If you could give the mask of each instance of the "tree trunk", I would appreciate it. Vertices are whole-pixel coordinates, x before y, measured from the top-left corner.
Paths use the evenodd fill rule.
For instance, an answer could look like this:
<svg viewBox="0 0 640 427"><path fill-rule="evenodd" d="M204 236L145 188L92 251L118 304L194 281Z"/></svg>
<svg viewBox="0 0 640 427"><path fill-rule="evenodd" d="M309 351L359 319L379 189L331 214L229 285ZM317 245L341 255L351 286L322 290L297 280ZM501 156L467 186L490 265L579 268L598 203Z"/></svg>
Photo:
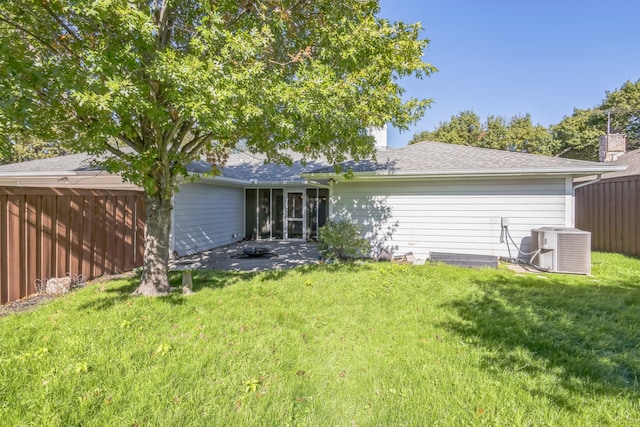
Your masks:
<svg viewBox="0 0 640 427"><path fill-rule="evenodd" d="M139 286L133 293L134 295L155 296L162 296L170 293L170 287L168 277L169 243L171 223L171 210L172 212L171 200L164 199L160 196L151 196L147 194L146 199L145 247L143 261L143 271Z"/></svg>

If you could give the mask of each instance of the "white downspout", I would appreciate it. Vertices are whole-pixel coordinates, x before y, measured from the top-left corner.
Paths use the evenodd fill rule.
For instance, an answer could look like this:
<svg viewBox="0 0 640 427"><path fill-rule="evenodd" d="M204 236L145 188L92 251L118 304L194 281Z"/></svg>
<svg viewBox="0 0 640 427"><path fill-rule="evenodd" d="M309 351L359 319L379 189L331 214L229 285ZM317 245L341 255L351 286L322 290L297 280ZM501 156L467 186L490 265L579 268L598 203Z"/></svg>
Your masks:
<svg viewBox="0 0 640 427"><path fill-rule="evenodd" d="M594 184L602 180L602 174L598 174L596 179L589 181L580 183L574 186L572 190L573 210L572 223L572 227L575 227L575 215L576 211L575 206L575 202L576 190L583 187Z"/></svg>

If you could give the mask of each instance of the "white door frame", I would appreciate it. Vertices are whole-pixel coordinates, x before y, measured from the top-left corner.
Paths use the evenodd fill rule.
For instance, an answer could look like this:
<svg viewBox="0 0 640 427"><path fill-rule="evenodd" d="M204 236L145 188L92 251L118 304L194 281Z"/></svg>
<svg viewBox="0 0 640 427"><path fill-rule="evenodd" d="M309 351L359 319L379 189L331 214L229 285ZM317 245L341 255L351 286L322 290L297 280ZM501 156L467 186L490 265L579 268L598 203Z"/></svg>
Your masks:
<svg viewBox="0 0 640 427"><path fill-rule="evenodd" d="M284 192L284 238L286 240L306 240L306 219L307 215L306 202L306 190L303 188L292 188L290 189L285 189ZM289 218L289 195L290 193L302 194L302 218ZM290 221L301 222L302 227L302 238L290 238L288 234Z"/></svg>

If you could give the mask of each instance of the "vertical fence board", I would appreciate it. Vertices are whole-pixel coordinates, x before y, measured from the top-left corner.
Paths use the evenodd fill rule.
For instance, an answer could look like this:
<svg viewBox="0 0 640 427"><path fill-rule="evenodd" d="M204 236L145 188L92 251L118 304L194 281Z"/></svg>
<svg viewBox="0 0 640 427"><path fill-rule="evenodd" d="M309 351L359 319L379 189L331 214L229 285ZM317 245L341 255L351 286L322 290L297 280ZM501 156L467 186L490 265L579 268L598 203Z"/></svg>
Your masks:
<svg viewBox="0 0 640 427"><path fill-rule="evenodd" d="M54 196L44 195L42 198L42 203L41 224L42 222L41 235L42 246L41 253L41 272L38 279L43 279L51 277L53 273L55 264L55 242L54 235L55 215L56 205Z"/></svg>
<svg viewBox="0 0 640 427"><path fill-rule="evenodd" d="M128 271L134 268L135 261L133 244L135 235L135 224L134 220L135 210L135 197L128 196L125 198L124 209L124 219L123 223L124 229L124 270Z"/></svg>
<svg viewBox="0 0 640 427"><path fill-rule="evenodd" d="M21 224L24 218L20 211L21 202L22 197L18 196L9 196L7 200L7 237L8 249L6 254L8 261L8 291L7 293L9 300L20 299L20 284L23 277L23 266L21 262L21 257L23 249L23 245L20 238L24 232L24 228Z"/></svg>
<svg viewBox="0 0 640 427"><path fill-rule="evenodd" d="M125 271L125 262L124 258L125 250L125 227L124 223L125 219L125 197L121 196L117 196L115 204L115 231L114 253L113 253L115 268L117 272Z"/></svg>
<svg viewBox="0 0 640 427"><path fill-rule="evenodd" d="M105 218L106 240L104 255L105 261L105 268L106 272L115 272L115 266L113 254L116 235L115 230L115 197L109 195L106 199Z"/></svg>
<svg viewBox="0 0 640 427"><path fill-rule="evenodd" d="M8 288L8 276L9 272L7 254L8 245L7 230L7 200L8 196L4 195L0 195L0 304L4 304L9 301Z"/></svg>
<svg viewBox="0 0 640 427"><path fill-rule="evenodd" d="M58 277L62 277L69 271L68 258L70 243L69 239L70 233L70 196L63 196L58 197L57 208L57 221L56 228L54 228L54 233L57 237L56 255L57 263L53 272L53 276Z"/></svg>
<svg viewBox="0 0 640 427"><path fill-rule="evenodd" d="M137 267L142 266L143 262L144 251L145 243L145 228L146 206L145 200L143 196L138 196L136 204L136 222L135 245L136 249L135 256L135 266Z"/></svg>
<svg viewBox="0 0 640 427"><path fill-rule="evenodd" d="M640 202L640 198L638 198L638 179L629 181L629 238L630 242L629 249L629 254L640 255L640 233L639 235L640 228L638 225L640 211L638 209L638 202Z"/></svg>
<svg viewBox="0 0 640 427"><path fill-rule="evenodd" d="M631 251L631 239L629 233L631 229L631 220L629 216L631 209L629 197L630 193L629 191L630 183L629 181L625 181L620 183L622 186L622 193L621 197L622 207L622 251L627 254Z"/></svg>
<svg viewBox="0 0 640 427"><path fill-rule="evenodd" d="M26 225L25 242L26 246L25 269L25 279L21 287L21 298L35 293L35 281L37 277L37 269L39 253L38 248L39 242L37 228L37 220L38 214L37 210L39 197L31 195L25 197L26 221Z"/></svg>
<svg viewBox="0 0 640 427"><path fill-rule="evenodd" d="M95 206L95 196L86 196L83 200L83 224L82 247L82 260L81 271L84 277L93 277L94 273L93 265L94 261L95 245L93 230L93 221Z"/></svg>
<svg viewBox="0 0 640 427"><path fill-rule="evenodd" d="M83 227L84 225L82 209L84 205L82 196L72 196L70 200L70 225L69 229L70 233L69 269L69 272L74 275L81 274L82 258L83 252L82 243L82 239L84 235Z"/></svg>
<svg viewBox="0 0 640 427"><path fill-rule="evenodd" d="M623 211L622 182L616 182L615 185L614 196L614 200L616 219L616 227L614 237L614 241L612 246L612 250L615 250L615 248L621 248L623 244L623 230L624 226L623 217Z"/></svg>
<svg viewBox="0 0 640 427"><path fill-rule="evenodd" d="M36 242L35 246L36 250L36 258L31 262L35 262L35 276L33 280L33 292L36 292L35 285L35 280L43 277L42 272L42 261L43 249L42 240L43 218L43 214L42 207L43 197L39 196L35 199L36 231Z"/></svg>
<svg viewBox="0 0 640 427"><path fill-rule="evenodd" d="M95 253L94 258L94 275L97 277L105 274L105 256L106 234L107 234L105 217L106 211L106 196L98 196L95 201L94 224L94 240L95 244L94 249Z"/></svg>

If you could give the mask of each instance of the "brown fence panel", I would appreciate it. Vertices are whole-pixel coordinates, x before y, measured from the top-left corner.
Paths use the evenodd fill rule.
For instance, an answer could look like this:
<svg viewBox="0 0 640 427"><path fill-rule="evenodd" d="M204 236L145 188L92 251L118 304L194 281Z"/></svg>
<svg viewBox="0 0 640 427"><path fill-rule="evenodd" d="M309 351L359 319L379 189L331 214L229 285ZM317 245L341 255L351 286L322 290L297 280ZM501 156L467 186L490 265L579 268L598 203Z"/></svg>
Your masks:
<svg viewBox="0 0 640 427"><path fill-rule="evenodd" d="M89 278L125 271L142 265L142 254L144 250L144 198L141 192L132 191L82 190L43 188L0 187L0 303L5 303L25 297L35 292L35 280L64 276L68 274L79 275Z"/></svg>
<svg viewBox="0 0 640 427"><path fill-rule="evenodd" d="M631 176L607 180L576 189L576 227L592 232L592 248L595 250L621 253L640 257L640 227L638 215L640 214L640 176Z"/></svg>

